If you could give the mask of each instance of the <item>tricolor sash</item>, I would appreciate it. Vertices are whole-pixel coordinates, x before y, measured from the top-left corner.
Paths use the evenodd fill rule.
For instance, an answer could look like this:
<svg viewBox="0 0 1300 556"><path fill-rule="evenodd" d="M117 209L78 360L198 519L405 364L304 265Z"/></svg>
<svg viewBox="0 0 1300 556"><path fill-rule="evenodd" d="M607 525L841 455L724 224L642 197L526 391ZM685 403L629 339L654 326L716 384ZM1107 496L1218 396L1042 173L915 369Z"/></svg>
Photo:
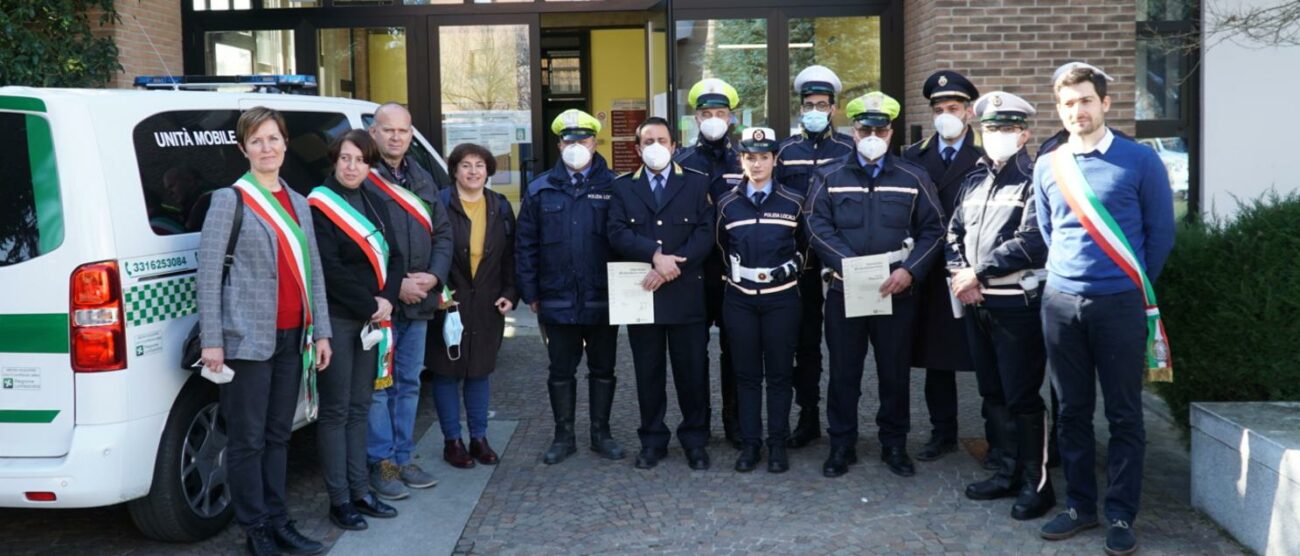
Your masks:
<svg viewBox="0 0 1300 556"><path fill-rule="evenodd" d="M415 194L403 187L390 183L372 169L368 176L368 180L379 189L396 201L398 205L422 225L428 233L432 235L432 216L428 205Z"/></svg>
<svg viewBox="0 0 1300 556"><path fill-rule="evenodd" d="M250 172L243 175L232 185L240 194L246 206L275 231L278 256L285 258L291 271L292 277L302 295L303 312L304 344L302 348L303 383L306 389L308 417L314 418L318 408L315 371L314 367L316 356L313 338L312 298L310 285L312 281L309 244L303 230L285 210L271 192L257 182Z"/></svg>
<svg viewBox="0 0 1300 556"><path fill-rule="evenodd" d="M1134 282L1143 293L1148 329L1146 356L1147 364L1146 380L1157 382L1173 382L1173 372L1171 356L1166 333L1159 311L1154 287L1122 230L1088 183L1070 149L1063 146L1052 154L1052 166L1054 178L1068 206L1091 237L1114 263Z"/></svg>
<svg viewBox="0 0 1300 556"><path fill-rule="evenodd" d="M387 266L390 255L390 248L381 232L372 222L331 189L325 186L317 186L308 196L309 205L319 210L355 242L366 256L374 272L380 292L384 289L387 281ZM393 344L393 331L390 318L375 324L374 328L383 334L377 345L379 349L376 379L374 383L376 391L391 386L393 381L393 356L391 348Z"/></svg>

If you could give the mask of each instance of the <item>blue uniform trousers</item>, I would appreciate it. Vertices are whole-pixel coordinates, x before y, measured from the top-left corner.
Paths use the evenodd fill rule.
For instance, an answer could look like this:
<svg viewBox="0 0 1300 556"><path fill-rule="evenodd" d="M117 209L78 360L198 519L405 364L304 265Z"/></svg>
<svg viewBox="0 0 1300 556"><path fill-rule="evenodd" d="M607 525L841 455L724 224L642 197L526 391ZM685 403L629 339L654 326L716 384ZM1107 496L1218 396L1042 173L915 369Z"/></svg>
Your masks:
<svg viewBox="0 0 1300 556"><path fill-rule="evenodd" d="M828 433L832 447L854 447L858 439L858 408L864 364L869 342L875 353L880 404L876 417L882 447L904 447L910 427L909 380L913 326L916 310L915 299L912 295L894 296L893 315L845 318L843 292L831 289L826 294L825 317L825 332L830 354L830 379L827 398Z"/></svg>
<svg viewBox="0 0 1300 556"><path fill-rule="evenodd" d="M766 380L767 440L769 446L784 446L789 433L789 416L792 396L791 383L801 315L801 304L797 287L771 294L749 295L728 285L723 306L724 318L728 324L738 389L737 395L741 441L751 445L761 444L764 384Z"/></svg>

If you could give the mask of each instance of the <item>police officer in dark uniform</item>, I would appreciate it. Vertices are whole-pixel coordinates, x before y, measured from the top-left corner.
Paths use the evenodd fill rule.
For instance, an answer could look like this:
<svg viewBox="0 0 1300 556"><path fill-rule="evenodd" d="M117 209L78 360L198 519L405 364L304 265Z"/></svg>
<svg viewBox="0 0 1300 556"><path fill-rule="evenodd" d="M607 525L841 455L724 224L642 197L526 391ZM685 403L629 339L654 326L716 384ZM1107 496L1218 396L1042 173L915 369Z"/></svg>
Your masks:
<svg viewBox="0 0 1300 556"><path fill-rule="evenodd" d="M1044 379L1046 360L1040 312L1047 249L1036 218L1033 185L1033 162L1025 148L1030 136L1027 120L1035 111L1029 103L1010 93L999 91L982 96L976 103L986 156L966 178L959 195L958 209L951 219L946 257L951 280L951 294L963 304L970 347L992 443L999 446L996 472L991 478L968 485L965 496L979 501L1018 496L1010 515L1021 521L1040 517L1055 504L1055 495L1045 466L1046 407L1039 393Z"/></svg>
<svg viewBox="0 0 1300 556"><path fill-rule="evenodd" d="M670 162L675 145L670 125L664 118L650 117L637 128L637 148L644 165L634 173L619 176L614 183L608 222L609 238L618 260L653 264L641 286L654 293L654 323L627 326L633 356L641 421L638 433L642 445L635 467L648 470L666 455L671 434L665 424L667 363L671 357L674 383L683 420L676 431L691 469L705 470L710 464L707 448L709 382L707 372L708 326L706 320L703 262L714 249L714 210L708 194L708 176Z"/></svg>
<svg viewBox="0 0 1300 556"><path fill-rule="evenodd" d="M552 130L560 139L561 162L528 184L519 217L516 244L517 283L523 300L546 327L550 367L547 386L555 423L555 439L543 457L544 464L557 464L576 451L575 429L576 371L585 349L587 355L591 449L607 459L623 459L624 451L611 436L609 421L616 382L615 373L617 326L609 326L606 264L612 256L605 228L615 175L595 148L600 122L581 110L566 110L553 121Z"/></svg>
<svg viewBox="0 0 1300 556"><path fill-rule="evenodd" d="M830 121L837 111L836 98L844 88L837 75L825 66L815 65L804 69L795 77L794 86L801 96L800 121L802 132L783 141L778 149L774 180L792 191L807 196L809 179L817 170L849 158L855 150L853 138L835 130ZM810 251L799 287L803 304L793 383L796 401L800 407L799 418L787 444L793 448L800 448L822 436L819 416L820 380L822 369L823 284L817 274L821 267L815 252Z"/></svg>
<svg viewBox="0 0 1300 556"><path fill-rule="evenodd" d="M791 380L801 312L797 283L806 244L799 221L804 198L771 179L777 143L773 129L755 127L746 129L739 146L746 180L718 198L716 236L724 257L728 282L723 310L729 331L739 384L740 434L743 446L734 467L738 472L754 471L761 458L762 439L763 384L766 379L768 472L779 473L789 470L786 452L792 391Z"/></svg>
<svg viewBox="0 0 1300 556"><path fill-rule="evenodd" d="M694 115L700 133L695 145L678 150L673 159L684 168L695 170L710 177L710 197L716 200L739 183L741 176L739 159L731 144L729 133L732 123L731 111L740 103L735 88L720 79L708 78L696 83L689 92L688 100L695 110ZM721 254L716 249L705 263L705 291L708 314L708 325L718 325L720 353L719 369L722 403L722 416L726 441L739 449L738 411L736 401L736 377L726 328L722 321L722 302L725 283L723 278Z"/></svg>
<svg viewBox="0 0 1300 556"><path fill-rule="evenodd" d="M887 154L892 122L901 109L897 101L877 91L853 100L847 108L858 143L856 156L814 175L804 209L810 244L832 278L826 298L826 336L831 358L827 411L831 449L822 471L825 476L836 477L845 474L849 465L857 462L858 404L868 341L874 349L879 382L880 407L877 413L882 460L895 475L910 476L916 471L905 447L910 425L909 392L912 328L916 310L913 289L934 268L933 261L942 256L943 217L933 185L923 168ZM885 255L890 262L891 275L877 289L881 295L891 295L892 315L846 317L842 260L867 255Z"/></svg>
<svg viewBox="0 0 1300 556"><path fill-rule="evenodd" d="M939 258L923 284L919 284L918 313L913 346L913 366L926 369L925 396L932 426L931 437L917 454L917 460L930 461L956 450L958 433L956 371L973 369L962 323L953 317L942 258ZM935 134L910 146L902 153L904 158L925 168L936 187L944 214L949 218L953 213L963 177L972 170L983 154L979 135L968 126L971 102L978 97L978 91L968 79L955 71L943 70L930 75L923 87L923 94L930 104L934 117Z"/></svg>

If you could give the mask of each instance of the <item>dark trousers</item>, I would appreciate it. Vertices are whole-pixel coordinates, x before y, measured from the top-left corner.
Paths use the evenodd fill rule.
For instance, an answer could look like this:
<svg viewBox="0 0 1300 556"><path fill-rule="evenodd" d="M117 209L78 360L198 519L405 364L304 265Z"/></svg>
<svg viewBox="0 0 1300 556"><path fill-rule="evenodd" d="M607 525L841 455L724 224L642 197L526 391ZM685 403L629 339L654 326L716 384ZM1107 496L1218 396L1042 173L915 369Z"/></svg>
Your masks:
<svg viewBox="0 0 1300 556"><path fill-rule="evenodd" d="M988 403L1007 407L1012 416L1037 414L1045 411L1045 405L1039 393L1044 379L1046 357L1043 342L1040 306L1036 303L1031 305L1007 308L982 306L967 306L964 321L981 397Z"/></svg>
<svg viewBox="0 0 1300 556"><path fill-rule="evenodd" d="M730 332L730 339L737 371L740 438L747 444L761 444L763 399L763 386L766 379L767 439L769 446L784 446L789 433L789 416L792 398L791 380L801 314L798 290L792 289L768 295L748 295L730 288L726 294L723 310Z"/></svg>
<svg viewBox="0 0 1300 556"><path fill-rule="evenodd" d="M1136 290L1111 295L1083 296L1058 291L1048 287L1042 303L1043 330L1053 383L1060 398L1059 445L1067 487L1067 504L1081 513L1095 514L1098 500L1095 469L1095 442L1093 424L1097 382L1101 386L1110 434L1107 469L1109 480L1105 501L1105 517L1133 521L1138 513L1145 447L1145 435L1141 396L1145 360L1146 326L1142 295Z"/></svg>
<svg viewBox="0 0 1300 556"><path fill-rule="evenodd" d="M958 433L957 417L958 407L956 377L956 372L952 370L938 369L927 369L925 373L924 395L932 426L932 436L956 441Z"/></svg>
<svg viewBox="0 0 1300 556"><path fill-rule="evenodd" d="M893 315L883 316L845 318L843 292L830 290L826 297L826 338L830 353L830 379L827 398L828 431L831 445L837 447L853 447L858 439L858 408L864 364L869 342L875 352L880 404L876 417L881 445L885 447L904 447L910 427L909 377L911 356L912 329L916 310L914 296L893 296Z"/></svg>
<svg viewBox="0 0 1300 556"><path fill-rule="evenodd" d="M723 420L727 419L729 411L733 417L736 411L737 387L737 381L729 337L729 331L725 323L723 307L726 285L721 285L706 287L706 300L709 324L719 327L719 375L720 391L723 403ZM712 363L706 359L706 374L711 374L707 367ZM712 414L711 407L708 414L711 420ZM711 396L709 400L711 406Z"/></svg>
<svg viewBox="0 0 1300 556"><path fill-rule="evenodd" d="M818 271L820 266L813 266L800 276L798 288L802 302L793 384L796 401L802 410L815 412L820 400L820 379L822 371L822 343L824 295L822 289L822 281Z"/></svg>
<svg viewBox="0 0 1300 556"><path fill-rule="evenodd" d="M227 360L225 364L237 373L232 381L219 387L221 413L224 419L227 438L227 480L237 522L245 529L265 524L277 527L289 521L285 499L287 464L287 445L290 438L298 399L302 373L301 329L277 330L275 349L270 359L263 361Z"/></svg>
<svg viewBox="0 0 1300 556"><path fill-rule="evenodd" d="M709 378L707 374L707 357L708 325L703 322L686 324L666 325L629 325L628 331L636 377L638 401L641 419L638 434L643 448L667 448L671 435L665 423L667 401L666 386L668 362L671 358L673 379L683 420L677 429L678 438L683 448L705 447L709 439L708 414Z"/></svg>
<svg viewBox="0 0 1300 556"><path fill-rule="evenodd" d="M550 361L549 374L549 381L566 381L574 379L585 348L587 359L588 378L614 378L618 327L606 325L587 325L547 324L547 349Z"/></svg>
<svg viewBox="0 0 1300 556"><path fill-rule="evenodd" d="M335 506L364 497L368 492L366 449L369 414L377 371L378 346L363 351L359 335L365 323L331 318L332 338L332 358L329 366L318 374L319 418L317 425L317 438L323 476L331 505Z"/></svg>

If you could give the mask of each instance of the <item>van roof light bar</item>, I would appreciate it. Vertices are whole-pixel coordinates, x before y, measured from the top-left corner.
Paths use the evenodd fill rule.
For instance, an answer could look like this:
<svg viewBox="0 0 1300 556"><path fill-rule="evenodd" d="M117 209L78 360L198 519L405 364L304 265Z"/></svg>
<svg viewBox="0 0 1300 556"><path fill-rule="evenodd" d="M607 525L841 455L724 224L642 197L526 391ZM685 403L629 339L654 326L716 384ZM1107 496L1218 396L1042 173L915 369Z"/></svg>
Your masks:
<svg viewBox="0 0 1300 556"><path fill-rule="evenodd" d="M318 93L316 77L311 75L282 74L265 75L213 76L206 75L184 76L158 75L154 76L139 76L134 79L134 87L139 89L154 90L193 90L206 91L229 90L249 90L253 92L313 95Z"/></svg>

